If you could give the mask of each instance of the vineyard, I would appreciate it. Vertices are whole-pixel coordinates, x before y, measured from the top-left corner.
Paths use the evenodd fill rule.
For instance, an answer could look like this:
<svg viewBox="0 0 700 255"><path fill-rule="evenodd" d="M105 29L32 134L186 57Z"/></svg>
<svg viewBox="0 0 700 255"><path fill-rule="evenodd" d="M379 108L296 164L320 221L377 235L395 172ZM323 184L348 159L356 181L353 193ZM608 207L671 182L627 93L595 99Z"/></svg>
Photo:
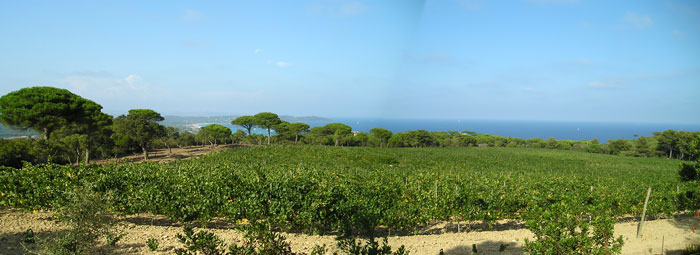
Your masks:
<svg viewBox="0 0 700 255"><path fill-rule="evenodd" d="M310 146L261 146L225 150L193 159L164 163L151 163L83 166L39 165L19 169L5 168L0 170L0 207L32 209L52 209L64 203L69 192L79 185L88 185L93 191L109 193L120 213L129 214L145 212L164 215L174 220L207 222L216 217L223 217L233 222L267 221L280 230L311 233L371 231L380 226L390 231L415 232L421 228L439 221L483 221L490 223L500 219L523 219L532 208L564 207L571 211L604 213L618 218L641 215L647 188L652 188L647 215L654 217L667 216L679 211L700 208L700 191L694 182L680 183L677 172L679 161L655 158L637 158L541 149L505 148L416 148L393 149Z"/></svg>

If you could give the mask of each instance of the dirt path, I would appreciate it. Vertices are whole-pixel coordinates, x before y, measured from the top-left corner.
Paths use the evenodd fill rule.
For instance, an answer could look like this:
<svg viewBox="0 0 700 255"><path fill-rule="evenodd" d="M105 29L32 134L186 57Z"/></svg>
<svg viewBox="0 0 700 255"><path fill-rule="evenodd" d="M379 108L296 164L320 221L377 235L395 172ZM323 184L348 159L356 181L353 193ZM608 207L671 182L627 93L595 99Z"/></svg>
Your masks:
<svg viewBox="0 0 700 255"><path fill-rule="evenodd" d="M229 144L225 145L218 145L213 148L208 145L202 146L192 146L179 148L174 146L172 149L172 154L167 154L169 153L168 149L159 149L149 152L149 162L167 162L200 156L211 152L224 150L229 148L249 146L251 145L238 145ZM115 159L94 160L93 163L100 164L105 164L129 162L143 162L143 155L139 153L132 155L126 156Z"/></svg>
<svg viewBox="0 0 700 255"><path fill-rule="evenodd" d="M472 254L472 244L476 244L480 254L523 254L524 239L534 237L528 229L511 229L498 231L480 231L404 236L391 236L388 243L394 248L404 244L411 254L438 254L441 248L447 254ZM667 254L677 254L690 243L700 243L700 231L692 232L690 227L698 224L698 220L691 215L682 215L673 219L653 220L645 223L643 236L639 239L635 239L637 222L621 223L615 225L615 235L624 235L625 243L622 254L661 254L662 239ZM174 235L182 231L180 226L161 216L145 215L128 216L123 220L119 230L127 234L113 250L118 254L171 254L175 248L181 247ZM20 243L27 229L32 229L38 237L43 238L59 233L65 229L64 225L52 218L52 213L46 212L28 213L15 210L0 210L0 254L22 254L22 247ZM309 252L314 245L324 245L332 251L336 250L335 236L312 236L300 234L285 234L294 251ZM243 235L221 223L218 227L208 229L217 234L227 243L239 242ZM161 245L157 252L148 251L146 240L151 237L158 239ZM454 231L443 226L436 226L433 232ZM109 250L102 243L97 252L104 253ZM502 244L509 245L505 252L497 252Z"/></svg>

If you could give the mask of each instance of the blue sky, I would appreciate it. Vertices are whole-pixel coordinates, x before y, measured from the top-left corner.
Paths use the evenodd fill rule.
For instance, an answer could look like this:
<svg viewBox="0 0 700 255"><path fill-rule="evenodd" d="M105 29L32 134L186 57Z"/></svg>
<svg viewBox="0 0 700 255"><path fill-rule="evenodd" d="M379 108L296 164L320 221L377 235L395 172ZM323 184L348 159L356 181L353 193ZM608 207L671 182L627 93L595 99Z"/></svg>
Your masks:
<svg viewBox="0 0 700 255"><path fill-rule="evenodd" d="M0 94L31 86L59 86L101 104L108 114L121 114L133 108L150 108L167 115L238 115L269 111L286 115L340 117L422 118L700 123L700 1L608 1L562 0L488 1L483 0L393 1L312 0L308 1L30 1L0 1Z"/></svg>

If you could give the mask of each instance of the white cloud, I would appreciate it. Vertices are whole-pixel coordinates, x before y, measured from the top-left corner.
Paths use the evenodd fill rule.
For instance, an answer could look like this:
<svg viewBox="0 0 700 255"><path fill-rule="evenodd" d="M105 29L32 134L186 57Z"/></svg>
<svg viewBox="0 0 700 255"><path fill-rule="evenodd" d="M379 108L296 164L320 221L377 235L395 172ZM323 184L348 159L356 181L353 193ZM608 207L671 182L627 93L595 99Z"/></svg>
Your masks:
<svg viewBox="0 0 700 255"><path fill-rule="evenodd" d="M624 85L618 82L612 81L592 81L587 84L587 87L592 88L622 88L625 86Z"/></svg>
<svg viewBox="0 0 700 255"><path fill-rule="evenodd" d="M677 29L675 29L672 31L672 35L678 39L680 40L684 40L685 38L685 34L681 31Z"/></svg>
<svg viewBox="0 0 700 255"><path fill-rule="evenodd" d="M630 27L638 29L643 29L652 26L654 23L650 16L646 15L636 14L638 13L628 12L623 18L623 20L624 24Z"/></svg>
<svg viewBox="0 0 700 255"><path fill-rule="evenodd" d="M264 50L262 49L256 49L254 50L255 54L258 54L264 52Z"/></svg>
<svg viewBox="0 0 700 255"><path fill-rule="evenodd" d="M146 86L139 75L133 74L128 75L125 77L116 77L104 72L89 72L85 73L79 73L67 76L64 78L57 80L57 83L65 85L72 91L78 94L93 94L106 93L113 94L115 93L122 94L135 91L142 91L146 89Z"/></svg>
<svg viewBox="0 0 700 255"><path fill-rule="evenodd" d="M289 67L293 64L286 62L282 61L278 61L274 64L277 66L281 68L284 68Z"/></svg>
<svg viewBox="0 0 700 255"><path fill-rule="evenodd" d="M182 15L182 19L188 21L192 21L200 19L203 17L203 14L197 11L196 11L189 9L185 9L185 13Z"/></svg>
<svg viewBox="0 0 700 255"><path fill-rule="evenodd" d="M135 84L141 81L141 77L138 75L131 74L124 78L125 79L123 80L127 82L127 84L133 85L131 84Z"/></svg>

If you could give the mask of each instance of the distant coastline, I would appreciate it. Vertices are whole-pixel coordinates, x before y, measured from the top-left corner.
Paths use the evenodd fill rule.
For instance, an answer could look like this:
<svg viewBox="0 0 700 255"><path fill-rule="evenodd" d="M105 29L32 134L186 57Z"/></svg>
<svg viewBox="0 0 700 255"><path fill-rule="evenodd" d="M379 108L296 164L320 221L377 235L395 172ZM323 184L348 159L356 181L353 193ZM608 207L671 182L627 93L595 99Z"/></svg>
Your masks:
<svg viewBox="0 0 700 255"><path fill-rule="evenodd" d="M590 140L596 137L602 143L606 143L610 139L636 139L635 135L640 136L653 136L653 132L659 132L669 129L680 131L700 131L700 124L648 123L623 123L568 121L481 120L447 119L393 119L371 118L329 118L313 116L298 116L281 115L281 119L290 122L303 122L308 124L312 127L325 125L334 122L338 122L351 126L353 131L368 132L373 128L385 128L395 133L422 129L433 132L448 131L473 131L477 133L527 139L532 138L540 138L545 139L552 137L558 140ZM220 124L228 127L235 131L240 128L229 123L238 116L164 116L165 120L161 124L175 127L183 131L196 132L203 126L210 124ZM25 131L13 129L0 125L0 138L35 137L39 134L30 130ZM253 133L263 133L262 130L253 129Z"/></svg>

